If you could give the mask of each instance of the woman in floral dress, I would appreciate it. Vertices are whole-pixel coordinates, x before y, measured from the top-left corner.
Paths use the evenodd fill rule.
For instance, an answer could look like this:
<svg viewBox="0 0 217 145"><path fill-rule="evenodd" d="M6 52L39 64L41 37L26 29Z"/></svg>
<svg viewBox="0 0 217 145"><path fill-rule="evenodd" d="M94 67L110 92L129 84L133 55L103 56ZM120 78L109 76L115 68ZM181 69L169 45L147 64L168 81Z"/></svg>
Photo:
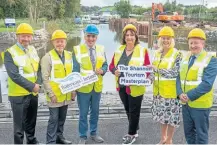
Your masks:
<svg viewBox="0 0 217 145"><path fill-rule="evenodd" d="M161 139L159 143L160 144L172 144L172 139L174 134L175 128L179 126L180 122L180 108L181 106L178 99L177 100L176 89L176 78L178 75L181 58L181 52L174 48L175 44L174 39L174 32L171 27L163 27L159 33L159 37L158 42L159 49L155 52L153 63L154 72L155 78L153 86L154 96L152 108L153 121L154 120L160 123L161 129Z"/></svg>

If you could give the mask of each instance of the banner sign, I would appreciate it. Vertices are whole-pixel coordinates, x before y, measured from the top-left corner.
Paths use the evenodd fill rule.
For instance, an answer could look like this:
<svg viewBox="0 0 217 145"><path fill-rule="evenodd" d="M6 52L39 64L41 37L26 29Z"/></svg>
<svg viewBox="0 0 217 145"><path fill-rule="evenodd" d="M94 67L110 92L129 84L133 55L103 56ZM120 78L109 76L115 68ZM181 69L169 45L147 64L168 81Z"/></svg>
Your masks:
<svg viewBox="0 0 217 145"><path fill-rule="evenodd" d="M147 73L152 73L153 71L154 70L150 67L144 66L131 66L119 65L118 67L119 71L123 74L123 78L121 74L121 77L119 79L119 83L122 85L135 85L140 86L144 85L146 86L151 85L151 80L147 78Z"/></svg>
<svg viewBox="0 0 217 145"><path fill-rule="evenodd" d="M97 81L98 81L98 77L95 73L91 74L90 74L87 76L81 76L81 74L76 72L74 72L70 74L61 80L57 82L60 84L59 87L62 93L65 94L71 92L80 88L84 86L88 85Z"/></svg>
<svg viewBox="0 0 217 145"><path fill-rule="evenodd" d="M7 27L11 26L15 26L16 24L15 19L13 18L7 18L3 21L5 22L5 26Z"/></svg>
<svg viewBox="0 0 217 145"><path fill-rule="evenodd" d="M83 86L85 86L93 83L97 81L98 81L98 77L95 73L91 73L93 74L89 74L88 76L83 76Z"/></svg>

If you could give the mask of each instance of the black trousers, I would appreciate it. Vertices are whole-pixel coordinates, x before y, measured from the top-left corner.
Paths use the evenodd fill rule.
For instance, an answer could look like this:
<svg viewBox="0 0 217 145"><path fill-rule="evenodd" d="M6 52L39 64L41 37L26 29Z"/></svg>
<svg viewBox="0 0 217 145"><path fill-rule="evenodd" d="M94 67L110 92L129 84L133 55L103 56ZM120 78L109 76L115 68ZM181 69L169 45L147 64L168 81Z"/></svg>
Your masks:
<svg viewBox="0 0 217 145"><path fill-rule="evenodd" d="M58 143L56 141L60 139L64 139L63 133L64 129L64 125L66 118L67 113L68 105L64 105L66 106L52 108L50 107L49 109L50 115L48 123L47 130L46 144L54 144Z"/></svg>
<svg viewBox="0 0 217 145"><path fill-rule="evenodd" d="M38 103L38 96L33 96L31 93L30 95L24 96L10 97L9 95L9 101L10 99L13 114L14 134L14 144L23 144L24 135L24 131L25 132L27 143L28 144L35 144L37 143L37 139L35 137L35 131L37 115Z"/></svg>
<svg viewBox="0 0 217 145"><path fill-rule="evenodd" d="M123 104L124 104L124 106L128 119L129 123L128 132L129 135L135 135L137 131L139 128L139 124L140 114L141 106L143 98L143 95L135 97L131 97L133 96L127 94L126 91L126 87L122 87L121 89L120 87L119 95Z"/></svg>

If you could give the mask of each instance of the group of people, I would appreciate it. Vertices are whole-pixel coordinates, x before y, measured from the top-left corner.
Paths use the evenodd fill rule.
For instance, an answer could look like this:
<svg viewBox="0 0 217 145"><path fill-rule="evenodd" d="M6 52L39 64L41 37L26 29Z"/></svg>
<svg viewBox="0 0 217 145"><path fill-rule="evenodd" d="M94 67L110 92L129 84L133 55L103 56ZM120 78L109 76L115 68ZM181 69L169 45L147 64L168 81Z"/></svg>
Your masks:
<svg viewBox="0 0 217 145"><path fill-rule="evenodd" d="M161 127L161 138L159 144L172 144L175 130L180 124L180 113L182 108L185 138L188 144L208 144L209 116L213 101L213 85L217 72L217 58L212 54L206 52L205 47L206 36L203 30L197 28L192 30L188 36L189 53L183 54L175 48L174 32L172 28L167 26L162 28L159 33L158 44L159 49L155 52L152 63L149 58L148 49L142 47L139 43L137 28L131 24L126 25L123 30L122 45L115 51L110 65L108 66L105 53L105 48L101 45L96 44L99 31L95 25L87 25L84 31L84 43L73 47L73 53L65 50L67 42L67 36L65 32L61 30L54 31L51 38L53 48L40 60L34 47L30 45L33 38L33 29L29 24L23 23L18 26L16 31L17 37L17 43L5 51L3 55L4 64L8 74L8 94L12 109L14 126L14 144L23 144L24 134L25 132L27 144L37 144L39 143L35 136L35 130L37 114L38 98L38 94L42 84L45 90L47 102L50 114L47 128L46 139L46 144L71 144L72 142L65 139L63 135L64 127L68 106L77 97L77 101L79 109L79 144L84 144L87 142L88 124L88 113L90 112L89 124L90 138L99 144L105 141L98 133L99 106L103 84L103 77L108 69L115 75L117 91L124 106L128 120L128 132L123 137L123 144L131 144L135 142L139 135L139 127L140 113L143 96L146 92L146 87L139 85L124 85L119 82L120 78L124 76L118 68L119 65L132 66L144 66L153 68L153 73L149 72L146 76L153 84L153 100L152 109L153 120L159 122ZM69 93L63 94L59 87L60 81L73 72L79 72L83 77L94 72L98 77L98 81L82 87Z"/></svg>

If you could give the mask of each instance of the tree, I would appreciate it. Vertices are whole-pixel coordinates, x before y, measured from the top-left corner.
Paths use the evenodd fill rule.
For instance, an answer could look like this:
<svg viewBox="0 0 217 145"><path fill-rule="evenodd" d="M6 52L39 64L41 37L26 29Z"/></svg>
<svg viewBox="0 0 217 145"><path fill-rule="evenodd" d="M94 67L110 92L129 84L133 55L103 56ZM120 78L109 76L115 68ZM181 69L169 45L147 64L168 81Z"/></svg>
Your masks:
<svg viewBox="0 0 217 145"><path fill-rule="evenodd" d="M65 17L69 17L70 18L74 17L74 16L79 14L80 12L80 0L65 0Z"/></svg>
<svg viewBox="0 0 217 145"><path fill-rule="evenodd" d="M142 6L133 6L132 9L132 13L135 14L139 15L143 15L143 13L148 11L147 8L143 8Z"/></svg>
<svg viewBox="0 0 217 145"><path fill-rule="evenodd" d="M42 16L44 16L53 18L54 16L54 9L56 5L56 0L54 3L53 0L25 0L26 4L27 2L27 8L30 10L28 11L30 22L33 23L37 23L39 18Z"/></svg>
<svg viewBox="0 0 217 145"><path fill-rule="evenodd" d="M114 4L115 8L117 12L121 17L122 18L129 18L129 15L132 11L132 6L130 4L129 0L121 0L121 1Z"/></svg>
<svg viewBox="0 0 217 145"><path fill-rule="evenodd" d="M37 23L39 18L44 17L45 17L49 19L54 19L58 18L63 19L65 15L65 17L73 17L76 15L80 14L80 0L0 0L0 9L1 7L0 13L1 17L9 17L18 18L16 17L24 18L29 17L30 22L33 23Z"/></svg>
<svg viewBox="0 0 217 145"><path fill-rule="evenodd" d="M55 13L55 17L53 18L57 19L55 18L60 18L60 19L64 18L65 12L65 0L59 0L56 5L54 13Z"/></svg>
<svg viewBox="0 0 217 145"><path fill-rule="evenodd" d="M164 11L171 11L172 7L170 2L169 1L170 0L167 0L167 2L163 5L164 9Z"/></svg>
<svg viewBox="0 0 217 145"><path fill-rule="evenodd" d="M171 11L174 12L175 12L177 7L177 3L176 0L173 0L171 6Z"/></svg>
<svg viewBox="0 0 217 145"><path fill-rule="evenodd" d="M0 19L3 19L4 17L4 12L2 8L0 6Z"/></svg>
<svg viewBox="0 0 217 145"><path fill-rule="evenodd" d="M65 5L63 1L62 0L59 6L59 12L58 10L59 15L59 18L63 19L62 18L64 17L65 11Z"/></svg>
<svg viewBox="0 0 217 145"><path fill-rule="evenodd" d="M25 6L22 2L22 0L0 0L0 7L2 8L4 16L3 15L4 19L6 17L11 17L15 18L16 17L25 17L27 16L27 12Z"/></svg>

